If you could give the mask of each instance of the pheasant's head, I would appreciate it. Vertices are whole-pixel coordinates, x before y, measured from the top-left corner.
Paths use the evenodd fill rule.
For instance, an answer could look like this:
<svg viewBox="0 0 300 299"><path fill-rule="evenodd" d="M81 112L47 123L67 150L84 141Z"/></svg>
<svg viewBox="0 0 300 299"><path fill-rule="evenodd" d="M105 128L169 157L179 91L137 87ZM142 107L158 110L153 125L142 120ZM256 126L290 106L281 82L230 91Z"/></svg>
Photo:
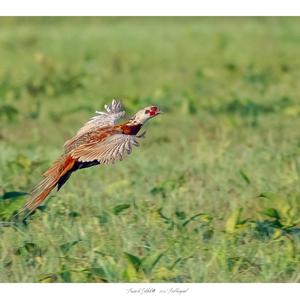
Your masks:
<svg viewBox="0 0 300 299"><path fill-rule="evenodd" d="M145 108L139 111L133 116L131 120L136 123L144 124L147 120L156 116L162 113L158 107L154 106L148 106L150 107L145 107Z"/></svg>

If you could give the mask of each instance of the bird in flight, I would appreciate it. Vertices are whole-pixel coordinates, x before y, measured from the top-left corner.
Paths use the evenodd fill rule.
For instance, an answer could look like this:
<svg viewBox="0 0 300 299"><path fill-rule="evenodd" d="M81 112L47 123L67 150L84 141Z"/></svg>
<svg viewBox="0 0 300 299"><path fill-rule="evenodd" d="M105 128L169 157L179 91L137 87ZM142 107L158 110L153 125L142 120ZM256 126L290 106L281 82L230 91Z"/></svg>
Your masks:
<svg viewBox="0 0 300 299"><path fill-rule="evenodd" d="M159 108L155 106L150 106L140 110L127 121L122 124L117 124L117 121L125 115L121 103L114 99L111 104L104 106L106 111L102 112L96 111L96 116L92 117L82 128L80 128L74 137L66 141L64 145L64 152L43 175L43 178L31 191L29 199L17 215L24 214L24 218L31 214L45 199L56 186L59 191L73 173L77 170L101 164L110 164L121 160L131 153L133 146L139 146L138 139L144 136L145 132L138 134L146 121L162 113Z"/></svg>

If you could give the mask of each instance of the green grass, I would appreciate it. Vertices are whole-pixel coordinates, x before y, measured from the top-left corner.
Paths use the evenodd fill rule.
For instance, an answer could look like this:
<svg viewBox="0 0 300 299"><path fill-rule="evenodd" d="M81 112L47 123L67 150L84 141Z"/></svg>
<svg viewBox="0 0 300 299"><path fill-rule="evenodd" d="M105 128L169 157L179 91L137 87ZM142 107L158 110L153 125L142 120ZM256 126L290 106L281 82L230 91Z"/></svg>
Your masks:
<svg viewBox="0 0 300 299"><path fill-rule="evenodd" d="M149 122L145 140L125 161L111 166L96 167L76 172L59 193L53 192L43 208L33 215L26 226L0 228L0 282L275 282L300 282L300 186L299 182L300 168L300 91L299 18L0 18L0 45L0 149L0 215L4 221L27 197L8 193L13 191L26 192L40 180L41 175L61 153L64 141L72 136L84 122L113 98L121 98L129 114L147 105L157 104L165 111L164 115Z"/></svg>

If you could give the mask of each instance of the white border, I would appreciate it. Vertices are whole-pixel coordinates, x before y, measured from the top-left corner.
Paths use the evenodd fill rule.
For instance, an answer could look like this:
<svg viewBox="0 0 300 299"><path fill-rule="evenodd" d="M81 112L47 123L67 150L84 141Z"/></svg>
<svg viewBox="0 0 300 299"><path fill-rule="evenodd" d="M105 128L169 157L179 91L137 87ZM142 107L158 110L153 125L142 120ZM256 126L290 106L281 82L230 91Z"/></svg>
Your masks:
<svg viewBox="0 0 300 299"><path fill-rule="evenodd" d="M1 6L0 15L5 16L51 16L55 15L60 16L151 16L246 16L277 16L286 15L295 16L300 15L300 0L205 0L111 0L104 1L102 0L10 0L8 1L2 1Z"/></svg>
<svg viewBox="0 0 300 299"><path fill-rule="evenodd" d="M290 0L281 1L275 0L211 0L205 1L191 0L109 0L105 2L100 0L70 0L66 1L58 0L9 0L1 4L0 15L5 16L90 16L300 16L300 1ZM298 299L300 292L300 284L155 284L45 284L0 284L1 298L28 298L32 299L63 298L119 298L203 298L241 299L265 298L280 299L285 298ZM188 288L188 292L176 292L176 288L183 291ZM148 289L155 289L155 293L145 291ZM130 291L130 289L138 291L135 293Z"/></svg>
<svg viewBox="0 0 300 299"><path fill-rule="evenodd" d="M280 299L284 298L295 299L299 299L300 289L300 284L285 284L281 283L273 284L247 284L243 283L239 284L210 284L206 283L192 284L183 283L179 284L161 284L157 283L147 284L143 283L105 284L97 284L0 284L1 298L47 299L60 298L66 298L79 299L86 298L90 299L123 298L192 298L203 298L242 299L265 298Z"/></svg>

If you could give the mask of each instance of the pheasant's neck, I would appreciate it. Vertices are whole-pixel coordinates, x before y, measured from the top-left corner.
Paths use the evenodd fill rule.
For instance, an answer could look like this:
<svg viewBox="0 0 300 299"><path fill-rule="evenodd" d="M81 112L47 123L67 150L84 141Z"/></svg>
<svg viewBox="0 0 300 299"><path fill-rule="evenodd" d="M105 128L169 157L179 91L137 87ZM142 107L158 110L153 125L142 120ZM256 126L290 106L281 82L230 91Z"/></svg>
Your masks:
<svg viewBox="0 0 300 299"><path fill-rule="evenodd" d="M130 135L136 135L139 131L141 128L143 124L137 122L132 120L129 120L128 122L121 126L121 127L123 134Z"/></svg>

